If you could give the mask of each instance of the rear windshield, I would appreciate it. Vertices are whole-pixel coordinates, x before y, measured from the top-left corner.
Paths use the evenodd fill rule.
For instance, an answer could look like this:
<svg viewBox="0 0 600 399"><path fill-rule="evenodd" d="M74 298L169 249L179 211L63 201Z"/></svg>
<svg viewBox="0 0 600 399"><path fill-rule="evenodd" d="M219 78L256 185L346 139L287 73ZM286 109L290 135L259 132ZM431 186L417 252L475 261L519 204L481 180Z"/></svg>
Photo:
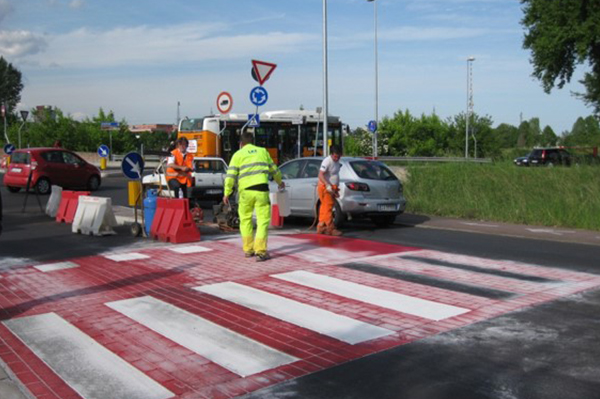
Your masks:
<svg viewBox="0 0 600 399"><path fill-rule="evenodd" d="M223 162L215 160L194 160L195 172L202 173L220 173L225 172L225 167Z"/></svg>
<svg viewBox="0 0 600 399"><path fill-rule="evenodd" d="M16 152L11 155L11 163L20 164L30 164L30 153L24 152Z"/></svg>
<svg viewBox="0 0 600 399"><path fill-rule="evenodd" d="M369 161L354 161L349 163L350 164L355 173L361 178L365 179L376 180L397 180L397 177L384 165L380 163Z"/></svg>

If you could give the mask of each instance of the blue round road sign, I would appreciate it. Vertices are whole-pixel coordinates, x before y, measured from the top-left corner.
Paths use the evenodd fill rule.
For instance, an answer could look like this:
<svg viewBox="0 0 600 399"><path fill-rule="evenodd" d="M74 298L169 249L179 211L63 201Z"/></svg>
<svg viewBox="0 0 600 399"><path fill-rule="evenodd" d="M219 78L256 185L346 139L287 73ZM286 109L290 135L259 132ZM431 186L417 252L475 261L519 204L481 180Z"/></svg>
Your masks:
<svg viewBox="0 0 600 399"><path fill-rule="evenodd" d="M108 157L109 153L109 147L103 144L98 149L98 155L103 158L104 158Z"/></svg>
<svg viewBox="0 0 600 399"><path fill-rule="evenodd" d="M141 180L144 167L144 161L141 155L135 152L131 152L126 155L123 159L122 164L122 170L125 176L130 179Z"/></svg>
<svg viewBox="0 0 600 399"><path fill-rule="evenodd" d="M7 155L11 155L15 150L16 149L14 145L9 143L8 143L3 147L4 151Z"/></svg>
<svg viewBox="0 0 600 399"><path fill-rule="evenodd" d="M373 120L371 120L370 122L369 120L368 127L369 131L373 133L374 132L377 130L377 122Z"/></svg>
<svg viewBox="0 0 600 399"><path fill-rule="evenodd" d="M250 101L256 106L260 106L265 105L268 99L268 92L262 86L258 86L254 88L253 88L250 93Z"/></svg>

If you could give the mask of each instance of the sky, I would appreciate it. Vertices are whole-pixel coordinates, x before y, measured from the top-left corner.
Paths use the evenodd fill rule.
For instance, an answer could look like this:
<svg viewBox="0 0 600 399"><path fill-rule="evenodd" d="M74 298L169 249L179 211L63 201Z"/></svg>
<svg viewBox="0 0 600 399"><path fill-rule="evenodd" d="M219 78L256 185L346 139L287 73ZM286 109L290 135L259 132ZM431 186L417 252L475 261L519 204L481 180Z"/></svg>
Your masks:
<svg viewBox="0 0 600 399"><path fill-rule="evenodd" d="M323 0L12 0L0 0L0 54L23 73L24 88L19 109L31 109L39 105L50 105L79 120L96 116L100 108L131 124L176 123L179 102L181 117L202 117L217 112L216 99L225 90L233 96L232 114L254 112L248 93L258 84L251 77L252 59L273 63L278 66L264 85L270 98L260 111L323 107ZM529 51L522 48L524 30L520 24L523 14L519 0L374 0L327 0L329 114L338 116L353 129L366 126L375 116L375 30L377 34L379 91L378 108L379 119L407 109L414 115L435 113L445 120L467 110L467 58L473 56L473 92L474 110L477 114L491 116L494 125L507 123L517 126L522 121L538 116L542 127L549 125L558 134L571 128L577 118L592 115L592 110L571 94L584 91L578 81L586 70L579 67L569 85L546 94L538 81L533 78ZM378 18L375 29L375 6Z"/></svg>

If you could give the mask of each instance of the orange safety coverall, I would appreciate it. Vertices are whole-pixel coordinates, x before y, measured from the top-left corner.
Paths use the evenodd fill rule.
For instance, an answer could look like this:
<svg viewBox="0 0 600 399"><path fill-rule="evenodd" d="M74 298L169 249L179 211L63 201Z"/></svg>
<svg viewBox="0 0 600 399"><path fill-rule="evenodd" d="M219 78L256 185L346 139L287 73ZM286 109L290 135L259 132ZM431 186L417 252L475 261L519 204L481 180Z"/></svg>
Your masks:
<svg viewBox="0 0 600 399"><path fill-rule="evenodd" d="M172 168L167 168L166 174L166 178L167 182L172 179L176 179L178 181L183 185L190 187L192 186L192 176L191 172L185 172L180 170L176 170ZM183 155L179 149L176 149L171 152L175 159L175 164L179 166L186 166L192 170L193 168L193 155L187 153Z"/></svg>
<svg viewBox="0 0 600 399"><path fill-rule="evenodd" d="M319 224L323 223L328 226L332 226L333 222L332 212L334 207L335 199L334 194L327 191L326 186L319 181L318 188L318 193L321 204L319 214ZM332 186L334 192L337 190L337 186Z"/></svg>

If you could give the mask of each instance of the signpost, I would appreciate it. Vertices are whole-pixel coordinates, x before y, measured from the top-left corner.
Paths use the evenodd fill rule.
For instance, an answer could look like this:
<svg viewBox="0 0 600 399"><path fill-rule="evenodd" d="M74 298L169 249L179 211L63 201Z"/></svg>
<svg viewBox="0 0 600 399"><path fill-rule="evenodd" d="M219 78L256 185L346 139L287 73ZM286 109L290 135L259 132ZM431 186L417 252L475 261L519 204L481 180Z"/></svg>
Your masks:
<svg viewBox="0 0 600 399"><path fill-rule="evenodd" d="M260 127L260 115L257 113L253 114L248 114L248 121L247 125L250 127Z"/></svg>
<svg viewBox="0 0 600 399"><path fill-rule="evenodd" d="M232 108L233 104L233 100L231 95L227 92L222 92L218 95L217 100L217 108L221 114L226 114L230 112Z"/></svg>
<svg viewBox="0 0 600 399"><path fill-rule="evenodd" d="M109 143L111 159L113 154L112 147L112 130L116 130L119 129L120 124L117 122L102 122L101 125L101 130L108 130L109 132Z"/></svg>
<svg viewBox="0 0 600 399"><path fill-rule="evenodd" d="M124 175L130 179L135 180L141 180L144 167L144 161L140 154L135 152L131 152L126 155L123 159L122 164L122 170Z"/></svg>
<svg viewBox="0 0 600 399"><path fill-rule="evenodd" d="M251 72L253 79L257 81L261 86L267 81L275 69L277 65L272 63L264 62L265 61L252 60L253 67Z"/></svg>
<svg viewBox="0 0 600 399"><path fill-rule="evenodd" d="M109 149L106 145L102 144L98 149L98 154L101 158L100 163L100 168L101 170L105 170L107 166L107 157L108 157L110 153Z"/></svg>
<svg viewBox="0 0 600 399"><path fill-rule="evenodd" d="M14 145L10 143L6 143L4 147L4 151L7 155L11 155L15 150L16 149Z"/></svg>
<svg viewBox="0 0 600 399"><path fill-rule="evenodd" d="M265 105L268 100L268 92L261 86L256 86L251 90L250 95L250 101L257 107Z"/></svg>
<svg viewBox="0 0 600 399"><path fill-rule="evenodd" d="M377 122L374 120L370 120L368 124L368 128L371 133L373 133L377 131Z"/></svg>

